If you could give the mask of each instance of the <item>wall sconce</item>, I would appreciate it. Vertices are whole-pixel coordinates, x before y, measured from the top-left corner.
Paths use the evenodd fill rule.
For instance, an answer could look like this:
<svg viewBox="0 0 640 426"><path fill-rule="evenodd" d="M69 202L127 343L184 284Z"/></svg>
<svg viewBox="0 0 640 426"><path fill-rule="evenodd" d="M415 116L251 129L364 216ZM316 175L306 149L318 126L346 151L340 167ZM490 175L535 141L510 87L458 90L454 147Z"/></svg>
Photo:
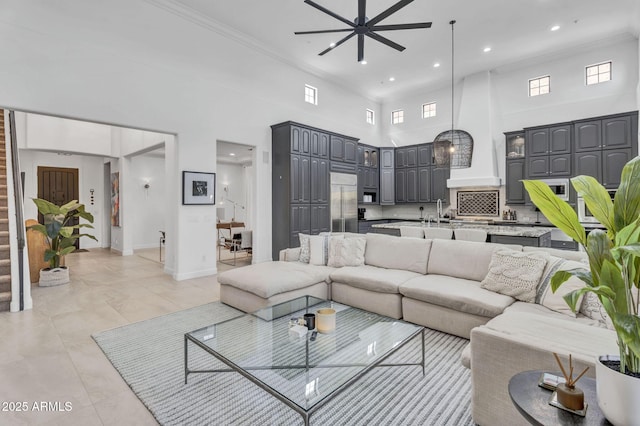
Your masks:
<svg viewBox="0 0 640 426"><path fill-rule="evenodd" d="M150 188L150 184L148 182L144 184L144 188L148 190Z"/></svg>

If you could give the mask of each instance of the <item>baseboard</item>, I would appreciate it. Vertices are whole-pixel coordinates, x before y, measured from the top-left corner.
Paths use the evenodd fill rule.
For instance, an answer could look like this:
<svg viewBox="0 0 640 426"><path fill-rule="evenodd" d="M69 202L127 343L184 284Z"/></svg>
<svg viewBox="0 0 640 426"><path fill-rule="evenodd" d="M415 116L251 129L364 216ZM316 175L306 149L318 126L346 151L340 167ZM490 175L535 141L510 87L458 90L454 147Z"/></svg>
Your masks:
<svg viewBox="0 0 640 426"><path fill-rule="evenodd" d="M121 256L129 256L134 254L133 250L128 250L122 251L111 247L110 250L112 253L117 254Z"/></svg>
<svg viewBox="0 0 640 426"><path fill-rule="evenodd" d="M213 268L209 269L203 270L193 272L173 274L173 278L177 281L179 281L215 275L217 274L217 268Z"/></svg>

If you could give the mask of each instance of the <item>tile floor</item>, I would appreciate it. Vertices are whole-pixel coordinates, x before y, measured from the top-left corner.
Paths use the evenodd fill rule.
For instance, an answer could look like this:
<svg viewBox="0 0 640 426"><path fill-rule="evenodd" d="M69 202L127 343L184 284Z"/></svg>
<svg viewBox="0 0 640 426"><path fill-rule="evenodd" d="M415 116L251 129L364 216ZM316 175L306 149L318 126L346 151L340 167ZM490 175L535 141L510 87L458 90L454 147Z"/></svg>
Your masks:
<svg viewBox="0 0 640 426"><path fill-rule="evenodd" d="M177 282L163 272L163 266L150 251L124 257L112 254L107 249L93 249L89 252L75 253L66 257L71 270L71 283L60 287L41 288L36 285L32 288L33 310L16 313L0 312L0 425L156 425L155 420L114 369L90 336L97 332L214 301L219 299L219 287L215 276ZM42 402L53 403L48 411L36 411L33 406ZM14 403L27 403L27 411L18 411ZM219 272L232 267L219 263ZM71 403L71 411L64 411L65 402ZM55 407L56 401L61 408Z"/></svg>

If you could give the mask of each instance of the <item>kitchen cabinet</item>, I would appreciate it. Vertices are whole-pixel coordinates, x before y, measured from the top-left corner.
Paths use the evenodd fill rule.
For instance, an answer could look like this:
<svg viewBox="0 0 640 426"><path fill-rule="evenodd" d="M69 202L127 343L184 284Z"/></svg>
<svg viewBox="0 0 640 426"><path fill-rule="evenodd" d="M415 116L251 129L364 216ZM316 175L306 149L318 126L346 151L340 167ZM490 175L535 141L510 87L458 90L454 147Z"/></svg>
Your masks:
<svg viewBox="0 0 640 426"><path fill-rule="evenodd" d="M555 154L567 154L571 152L571 140L572 128L571 124L566 123L552 126L539 127L526 129L526 137L525 135L527 156L541 156Z"/></svg>
<svg viewBox="0 0 640 426"><path fill-rule="evenodd" d="M363 144L359 144L357 150L358 172L358 203L363 204L379 204L379 182L378 155L378 148ZM364 202L365 196L371 196L371 201Z"/></svg>
<svg viewBox="0 0 640 426"><path fill-rule="evenodd" d="M341 136L331 135L330 140L330 159L333 161L356 164L357 157L357 140L348 138Z"/></svg>
<svg viewBox="0 0 640 426"><path fill-rule="evenodd" d="M309 184L310 190L310 203L328 203L330 194L330 171L328 159L322 158L310 157L310 180Z"/></svg>
<svg viewBox="0 0 640 426"><path fill-rule="evenodd" d="M379 196L381 205L390 205L395 204L395 171L394 167L395 163L395 152L393 148L380 148L379 152L380 158L380 162L379 173L380 177L379 182Z"/></svg>
<svg viewBox="0 0 640 426"><path fill-rule="evenodd" d="M330 171L336 171L356 173L356 159L357 139L320 129L289 121L271 126L272 130L272 258L277 261L280 249L299 246L298 233L315 234L330 230ZM333 145L337 146L337 155L341 161L331 161L333 157L331 150Z"/></svg>
<svg viewBox="0 0 640 426"><path fill-rule="evenodd" d="M525 191L524 186L521 180L525 179L525 162L524 158L519 158L515 159L506 159L506 205L521 204L525 204Z"/></svg>
<svg viewBox="0 0 640 426"><path fill-rule="evenodd" d="M431 202L435 202L440 198L445 205L449 197L449 190L447 187L447 181L450 176L450 168L436 168L435 165L432 169L431 180Z"/></svg>
<svg viewBox="0 0 640 426"><path fill-rule="evenodd" d="M574 152L582 152L603 149L632 148L638 144L633 145L637 140L637 112L605 117L598 119L594 119L578 121L574 125L575 136L574 147Z"/></svg>
<svg viewBox="0 0 640 426"><path fill-rule="evenodd" d="M407 171L403 169L395 169L395 202L400 203L407 202L407 195L406 191L407 185L407 179L406 175Z"/></svg>
<svg viewBox="0 0 640 426"><path fill-rule="evenodd" d="M396 203L410 203L418 201L418 168L408 168L406 169L397 169L395 172L395 193L396 197L395 199Z"/></svg>
<svg viewBox="0 0 640 426"><path fill-rule="evenodd" d="M411 168L406 170L406 202L418 202L418 172L417 168Z"/></svg>
<svg viewBox="0 0 640 426"><path fill-rule="evenodd" d="M432 143L422 144L417 147L417 155L418 159L417 164L418 167L422 167L434 165L435 163L433 156Z"/></svg>
<svg viewBox="0 0 640 426"><path fill-rule="evenodd" d="M602 151L591 151L589 152L578 152L574 154L575 171L575 175L587 175L593 177L600 182L602 182L602 166L601 168L602 160Z"/></svg>
<svg viewBox="0 0 640 426"><path fill-rule="evenodd" d="M431 202L431 191L432 183L431 179L432 171L431 167L419 167L418 170L418 182L419 180L418 189L418 202Z"/></svg>
<svg viewBox="0 0 640 426"><path fill-rule="evenodd" d="M634 156L631 147L627 149L603 150L602 153L602 185L608 189L617 189L621 180L621 174L624 167Z"/></svg>
<svg viewBox="0 0 640 426"><path fill-rule="evenodd" d="M418 163L418 150L416 146L412 146L410 147L396 148L395 159L395 168L404 168L417 167Z"/></svg>
<svg viewBox="0 0 640 426"><path fill-rule="evenodd" d="M563 176L571 176L571 154L562 154L564 155L538 156L530 157L527 159L528 171L528 178L534 179Z"/></svg>

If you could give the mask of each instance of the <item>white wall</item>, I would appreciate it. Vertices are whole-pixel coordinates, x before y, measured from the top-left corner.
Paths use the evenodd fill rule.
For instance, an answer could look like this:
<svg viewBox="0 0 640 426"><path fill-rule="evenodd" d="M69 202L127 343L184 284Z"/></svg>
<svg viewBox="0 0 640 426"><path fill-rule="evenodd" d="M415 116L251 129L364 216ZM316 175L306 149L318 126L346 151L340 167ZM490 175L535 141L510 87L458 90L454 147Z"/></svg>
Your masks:
<svg viewBox="0 0 640 426"><path fill-rule="evenodd" d="M133 209L135 213L133 217L133 249L158 247L160 234L159 230L165 230L165 209L166 191L164 169L165 158L155 155L139 155L131 158L131 177L128 183L129 190L132 194ZM150 187L145 190L144 185L148 182Z"/></svg>
<svg viewBox="0 0 640 426"><path fill-rule="evenodd" d="M257 146L256 183L257 203L265 212L257 216L254 228L254 259L262 261L271 259L271 195L270 124L293 120L360 138L366 143L379 144L379 129L364 122L364 111L367 107L379 113L379 104L318 77L291 67L269 56L141 0L119 0L107 3L94 0L82 2L64 0L53 7L49 3L17 2L7 5L6 18L0 30L0 47L3 53L3 77L0 83L0 102L10 108L28 110L177 134L174 175L170 176L172 192L167 199L173 203L166 219L177 227L167 244L175 244L175 265L171 265L171 248L167 248L167 266L178 279L215 273L215 206L181 206L179 185L173 185L182 170L216 171L215 141L221 139ZM320 90L320 103L317 107L303 102L303 87L307 82Z"/></svg>
<svg viewBox="0 0 640 426"><path fill-rule="evenodd" d="M243 222L247 221L247 214L246 205L247 207L246 190L247 184L244 171L244 166L239 164L218 163L217 167L216 184L216 203L218 208L224 208L225 212L224 218L218 218L224 221L230 221L234 216L234 205L226 200L229 199L241 205L235 208L235 220ZM226 186L227 191L223 190ZM244 205L245 209L240 208Z"/></svg>
<svg viewBox="0 0 640 426"><path fill-rule="evenodd" d="M86 237L80 239L80 248L102 247L101 238L103 230L103 178L102 173L104 160L100 157L77 155L63 156L53 153L21 149L19 153L21 170L25 175L25 202L24 215L25 219L37 219L38 215L37 209L32 199L37 197L38 188L37 177L37 166L72 168L78 168L79 192L79 201L85 205L86 210L94 216L94 229L83 229L83 233L91 234L97 237L98 243ZM90 189L94 189L94 204L92 205L90 199Z"/></svg>

